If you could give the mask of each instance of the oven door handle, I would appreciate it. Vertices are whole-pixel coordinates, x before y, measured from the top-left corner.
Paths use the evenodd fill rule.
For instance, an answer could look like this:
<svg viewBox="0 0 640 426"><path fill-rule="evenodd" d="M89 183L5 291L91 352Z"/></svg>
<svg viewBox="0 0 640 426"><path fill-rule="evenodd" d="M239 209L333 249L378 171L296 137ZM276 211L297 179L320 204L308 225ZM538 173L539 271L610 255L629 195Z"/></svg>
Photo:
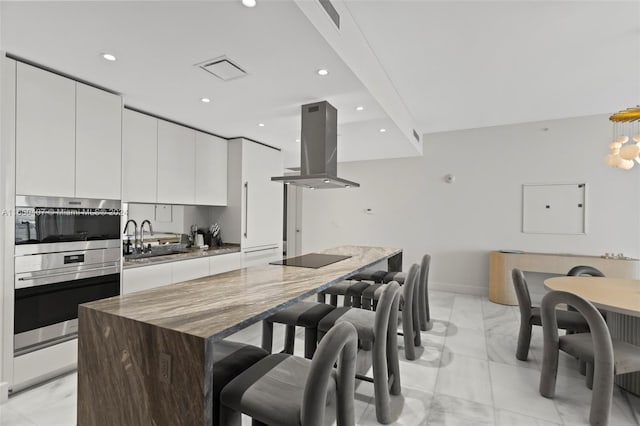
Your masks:
<svg viewBox="0 0 640 426"><path fill-rule="evenodd" d="M53 273L45 275L25 277L18 277L16 284L15 289L19 289L23 288L32 287L39 285L52 284L64 281L56 277L69 277L73 279L88 278L117 273L118 271L117 266L108 266L110 267L105 267L86 269L70 272ZM47 281L39 284L35 282L41 280ZM94 273L100 271L103 273Z"/></svg>

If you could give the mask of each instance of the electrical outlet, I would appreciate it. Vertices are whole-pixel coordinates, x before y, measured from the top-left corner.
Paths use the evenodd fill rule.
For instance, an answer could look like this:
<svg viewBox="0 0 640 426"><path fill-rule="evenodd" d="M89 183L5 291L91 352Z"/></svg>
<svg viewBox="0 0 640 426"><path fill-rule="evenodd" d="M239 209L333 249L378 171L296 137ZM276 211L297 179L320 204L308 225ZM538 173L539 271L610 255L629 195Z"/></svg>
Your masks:
<svg viewBox="0 0 640 426"><path fill-rule="evenodd" d="M160 353L159 356L159 378L162 383L171 384L171 355L166 353Z"/></svg>

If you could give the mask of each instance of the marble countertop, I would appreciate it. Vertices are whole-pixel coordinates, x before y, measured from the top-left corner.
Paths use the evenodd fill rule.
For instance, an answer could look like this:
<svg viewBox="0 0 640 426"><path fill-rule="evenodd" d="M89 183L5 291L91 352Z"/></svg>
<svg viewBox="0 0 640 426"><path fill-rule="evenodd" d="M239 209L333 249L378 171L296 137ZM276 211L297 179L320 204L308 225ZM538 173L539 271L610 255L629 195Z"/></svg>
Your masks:
<svg viewBox="0 0 640 426"><path fill-rule="evenodd" d="M225 273L102 300L82 305L83 307L168 329L204 338L222 339L238 330L263 319L280 309L306 298L338 282L379 262L401 253L402 249L390 248L354 246L342 246L318 251L317 253L348 255L353 257L316 269L276 265L266 265L236 270Z"/></svg>
<svg viewBox="0 0 640 426"><path fill-rule="evenodd" d="M152 257L132 259L127 259L125 255L123 263L123 269L127 269L132 268L157 264L178 261L187 260L202 257L206 257L240 252L240 245L236 244L230 244L226 243L221 247L217 247L204 250L197 248L189 249L189 252L182 253L170 254Z"/></svg>

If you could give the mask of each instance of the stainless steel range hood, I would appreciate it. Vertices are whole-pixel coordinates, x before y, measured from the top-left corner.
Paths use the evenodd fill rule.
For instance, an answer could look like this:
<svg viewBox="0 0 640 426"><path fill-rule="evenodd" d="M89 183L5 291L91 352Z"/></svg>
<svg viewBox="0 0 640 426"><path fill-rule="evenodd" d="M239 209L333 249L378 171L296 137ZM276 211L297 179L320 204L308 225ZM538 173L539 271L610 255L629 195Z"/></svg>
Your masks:
<svg viewBox="0 0 640 426"><path fill-rule="evenodd" d="M302 105L301 156L301 166L300 175L292 175L272 177L271 181L281 181L287 184L316 189L360 187L358 183L337 177L337 110L326 101Z"/></svg>

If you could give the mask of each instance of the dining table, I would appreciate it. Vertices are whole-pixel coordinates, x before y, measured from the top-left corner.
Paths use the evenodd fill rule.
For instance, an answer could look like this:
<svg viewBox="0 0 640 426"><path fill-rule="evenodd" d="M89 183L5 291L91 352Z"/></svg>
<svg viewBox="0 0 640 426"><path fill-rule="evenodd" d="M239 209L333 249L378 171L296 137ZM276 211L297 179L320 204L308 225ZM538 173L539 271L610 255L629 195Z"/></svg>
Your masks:
<svg viewBox="0 0 640 426"><path fill-rule="evenodd" d="M579 276L564 276L545 279L544 283L545 289L564 291L578 295L586 299L598 308L607 312L607 324L612 337L636 345L640 352L640 280L601 277ZM615 382L622 388L636 395L640 395L640 372L615 376Z"/></svg>
<svg viewBox="0 0 640 426"><path fill-rule="evenodd" d="M344 259L321 267L301 267L272 264L255 266L84 304L79 307L78 378L77 425L82 426L123 425L164 425L179 426L210 425L217 414L213 412L213 351L218 342L292 304L308 298L357 273L386 261L390 271L398 271L402 263L402 249L364 246L341 246L320 250L316 254Z"/></svg>

